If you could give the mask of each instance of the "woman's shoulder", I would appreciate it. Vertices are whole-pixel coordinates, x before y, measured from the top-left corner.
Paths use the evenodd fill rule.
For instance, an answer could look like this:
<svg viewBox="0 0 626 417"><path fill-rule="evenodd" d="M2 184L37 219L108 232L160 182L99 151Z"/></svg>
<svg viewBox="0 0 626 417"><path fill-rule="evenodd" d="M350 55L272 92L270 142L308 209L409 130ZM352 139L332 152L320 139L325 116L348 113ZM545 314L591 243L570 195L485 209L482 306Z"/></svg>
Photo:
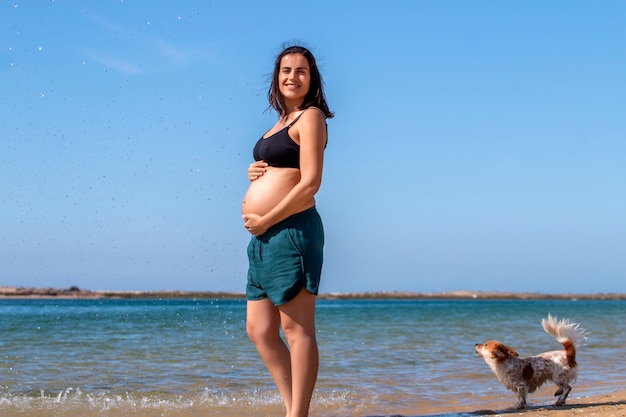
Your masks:
<svg viewBox="0 0 626 417"><path fill-rule="evenodd" d="M302 120L314 123L321 123L326 124L326 117L323 111L317 107L311 106L304 109L298 117Z"/></svg>
<svg viewBox="0 0 626 417"><path fill-rule="evenodd" d="M304 110L301 113L298 117L301 120L296 124L298 127L298 135L300 139L305 132L314 135L311 137L318 137L326 143L327 141L327 129L326 118L322 110L316 107L309 107Z"/></svg>
<svg viewBox="0 0 626 417"><path fill-rule="evenodd" d="M318 113L322 115L324 119L331 119L334 117L334 113L329 110L325 103L320 103L323 105L320 107L313 105L310 106L305 109L306 110L310 109L314 109L316 113Z"/></svg>
<svg viewBox="0 0 626 417"><path fill-rule="evenodd" d="M312 106L305 108L302 113L304 113L303 114L308 112L317 114L323 117L323 118L327 118L326 117L324 113L323 110L315 106Z"/></svg>

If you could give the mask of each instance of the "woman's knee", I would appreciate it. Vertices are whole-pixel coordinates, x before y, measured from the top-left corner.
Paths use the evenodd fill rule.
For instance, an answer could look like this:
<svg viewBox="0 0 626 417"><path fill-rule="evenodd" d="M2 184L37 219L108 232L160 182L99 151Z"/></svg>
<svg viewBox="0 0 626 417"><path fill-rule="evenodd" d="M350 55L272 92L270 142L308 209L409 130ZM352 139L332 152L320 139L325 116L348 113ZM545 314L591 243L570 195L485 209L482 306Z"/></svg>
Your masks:
<svg viewBox="0 0 626 417"><path fill-rule="evenodd" d="M280 322L276 312L262 309L258 311L249 311L246 321L246 331L249 338L255 345L279 337Z"/></svg>
<svg viewBox="0 0 626 417"><path fill-rule="evenodd" d="M254 344L258 344L275 336L273 335L278 335L279 330L277 327L273 326L271 322L266 321L256 318L254 319L248 319L246 322L246 331L249 338Z"/></svg>
<svg viewBox="0 0 626 417"><path fill-rule="evenodd" d="M308 346L314 346L317 342L315 336L315 329L295 328L282 329L289 346L293 347L297 345Z"/></svg>
<svg viewBox="0 0 626 417"><path fill-rule="evenodd" d="M258 336L258 331L254 323L253 324L250 320L246 320L246 330L248 337L253 343L257 340Z"/></svg>
<svg viewBox="0 0 626 417"><path fill-rule="evenodd" d="M308 325L303 326L302 323L299 323L288 320L283 321L282 328L284 334L287 342L291 346L297 343L312 344L316 343L316 334L315 325L312 323L308 323Z"/></svg>

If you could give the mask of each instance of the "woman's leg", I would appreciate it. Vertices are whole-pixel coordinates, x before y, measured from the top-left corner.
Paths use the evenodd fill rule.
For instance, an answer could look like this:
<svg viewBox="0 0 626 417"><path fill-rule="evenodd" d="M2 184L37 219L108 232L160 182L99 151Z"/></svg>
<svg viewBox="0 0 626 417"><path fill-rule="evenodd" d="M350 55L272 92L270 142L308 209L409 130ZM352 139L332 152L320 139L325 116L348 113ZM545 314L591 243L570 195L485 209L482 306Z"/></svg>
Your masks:
<svg viewBox="0 0 626 417"><path fill-rule="evenodd" d="M310 403L318 373L319 360L315 326L315 308L316 296L304 289L295 298L287 304L279 306L281 324L291 352L291 412L288 411L288 417L307 417Z"/></svg>
<svg viewBox="0 0 626 417"><path fill-rule="evenodd" d="M288 417L291 409L292 399L291 360L289 350L283 341L280 336L280 316L278 308L274 306L269 299L265 299L257 301L247 301L247 314L246 325L248 336L259 352L261 357L273 378L284 401Z"/></svg>

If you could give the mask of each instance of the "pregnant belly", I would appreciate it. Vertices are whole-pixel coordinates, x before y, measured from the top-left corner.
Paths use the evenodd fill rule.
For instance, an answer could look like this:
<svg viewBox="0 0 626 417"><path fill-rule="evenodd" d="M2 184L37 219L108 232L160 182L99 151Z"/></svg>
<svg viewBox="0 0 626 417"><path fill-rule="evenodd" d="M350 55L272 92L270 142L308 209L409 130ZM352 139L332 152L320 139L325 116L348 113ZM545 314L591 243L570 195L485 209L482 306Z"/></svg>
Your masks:
<svg viewBox="0 0 626 417"><path fill-rule="evenodd" d="M251 213L264 215L277 205L291 190L297 184L300 179L300 173L298 169L286 168L273 168L269 167L263 176L256 180L251 182L249 187L244 197L242 205L242 213L247 214Z"/></svg>

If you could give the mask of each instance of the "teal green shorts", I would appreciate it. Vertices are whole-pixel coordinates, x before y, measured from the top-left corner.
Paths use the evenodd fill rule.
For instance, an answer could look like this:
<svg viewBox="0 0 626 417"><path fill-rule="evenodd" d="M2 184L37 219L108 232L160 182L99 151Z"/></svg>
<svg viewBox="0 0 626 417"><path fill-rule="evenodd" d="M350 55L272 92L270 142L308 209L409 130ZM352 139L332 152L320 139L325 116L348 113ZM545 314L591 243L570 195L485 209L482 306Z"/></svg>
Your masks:
<svg viewBox="0 0 626 417"><path fill-rule="evenodd" d="M321 219L315 207L291 216L273 226L264 234L260 236L253 236L248 246L247 251L249 260L248 281L246 289L247 300L259 300L267 298L276 306L286 304L298 295L303 288L314 294L318 294L323 258L324 233Z"/></svg>

